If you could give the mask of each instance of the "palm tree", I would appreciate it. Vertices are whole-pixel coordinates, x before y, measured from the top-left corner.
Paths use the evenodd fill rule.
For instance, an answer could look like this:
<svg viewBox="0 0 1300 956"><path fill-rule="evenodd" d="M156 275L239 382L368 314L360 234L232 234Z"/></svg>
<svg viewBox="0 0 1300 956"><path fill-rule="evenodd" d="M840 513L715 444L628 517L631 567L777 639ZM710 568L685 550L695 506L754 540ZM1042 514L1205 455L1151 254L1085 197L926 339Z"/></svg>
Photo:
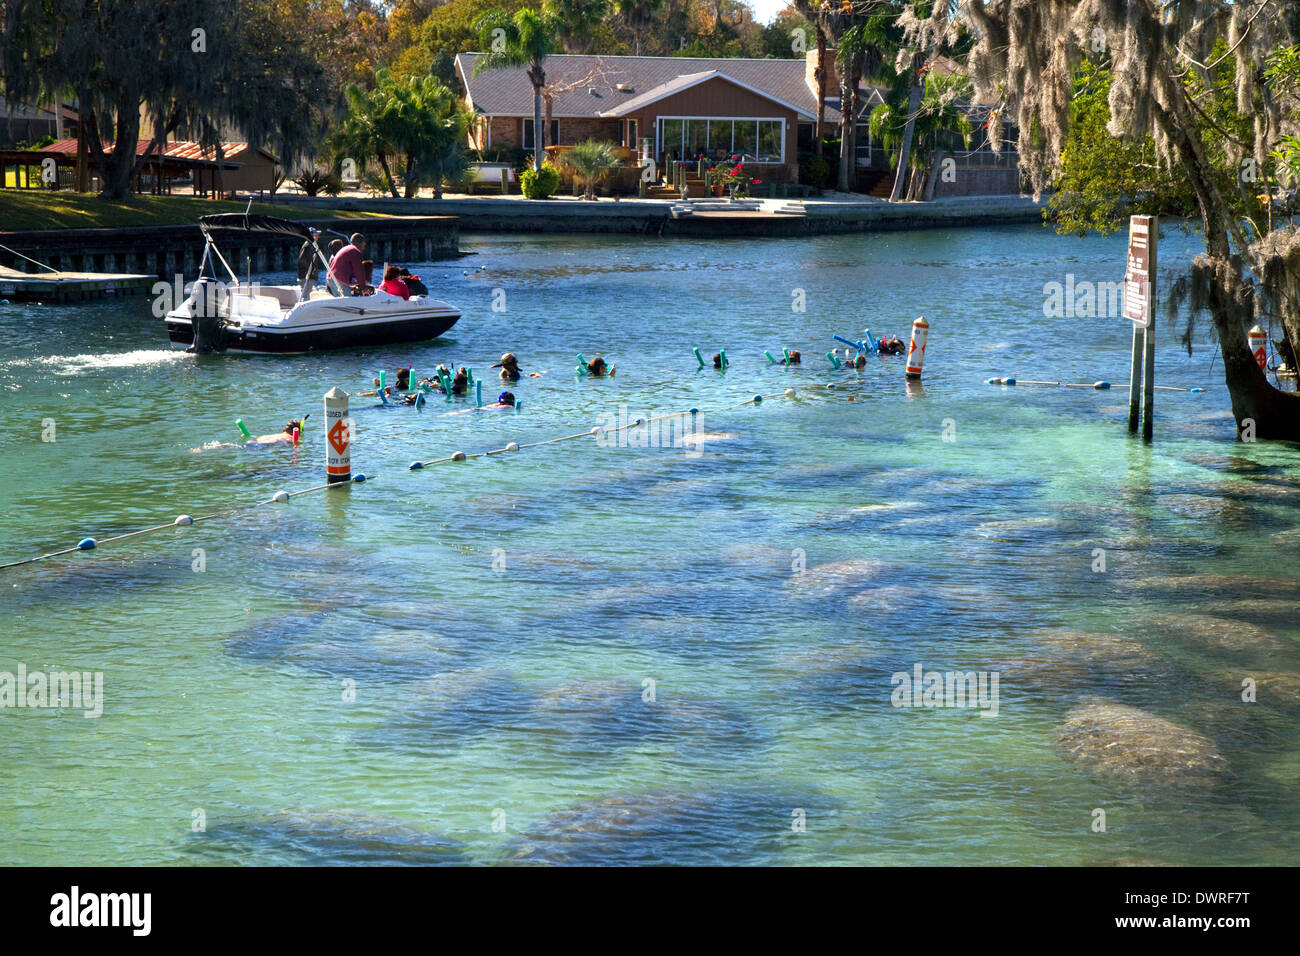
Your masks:
<svg viewBox="0 0 1300 956"><path fill-rule="evenodd" d="M584 200L595 200L595 185L611 170L619 165L620 161L613 143L589 139L568 150L564 158L565 162L574 168L576 174L582 178L585 187Z"/></svg>
<svg viewBox="0 0 1300 956"><path fill-rule="evenodd" d="M610 0L545 0L545 10L555 15L561 24L561 39L564 51L568 53L585 53L591 42L592 29L608 15L610 7Z"/></svg>
<svg viewBox="0 0 1300 956"><path fill-rule="evenodd" d="M652 24L654 15L662 5L663 0L612 0L614 11L634 33L635 41L635 55L641 55L641 42L643 30Z"/></svg>
<svg viewBox="0 0 1300 956"><path fill-rule="evenodd" d="M915 121L921 105L925 80L925 71L921 65L921 55L914 52L911 56L911 68L909 72L913 77L910 89L906 118L902 138L895 182L890 197L890 202L896 202L902 199L905 176L910 165L910 156L914 134Z"/></svg>
<svg viewBox="0 0 1300 956"><path fill-rule="evenodd" d="M900 170L904 169L911 182L904 196L909 199L925 198L933 189L933 173L937 168L943 139L955 132L967 145L973 128L969 119L957 104L959 100L970 101L970 84L966 77L956 74L945 76L929 71L926 76L923 97L915 111L903 112L901 89L896 89L890 101L875 108L869 121L872 134L888 150L899 150L898 162ZM914 134L911 150L904 166L901 149L909 130Z"/></svg>
<svg viewBox="0 0 1300 956"><path fill-rule="evenodd" d="M336 155L352 158L361 167L372 157L377 159L384 174L386 185L394 199L398 196L387 158L399 152L393 134L396 126L388 92L385 88L391 83L387 69L376 72L377 86L369 91L358 84L349 84L345 89L347 112L332 138L332 146Z"/></svg>
<svg viewBox="0 0 1300 956"><path fill-rule="evenodd" d="M856 163L856 129L860 98L859 86L863 71L864 58L869 46L863 24L856 24L840 36L837 57L841 91L840 103L841 119L840 163L837 188L842 192L848 192L853 188Z"/></svg>
<svg viewBox="0 0 1300 956"><path fill-rule="evenodd" d="M435 199L439 196L443 179L457 175L464 167L464 160L457 162L457 152L462 153L472 119L455 93L434 76L408 76L402 81L389 83L382 87L387 96L386 116L392 119L394 146L406 155L405 194L408 199L415 195L422 180L431 180L435 190Z"/></svg>
<svg viewBox="0 0 1300 956"><path fill-rule="evenodd" d="M527 74L534 91L534 170L540 170L545 158L545 131L543 127L543 89L546 83L544 60L561 47L561 22L554 13L524 8L511 16L500 10L491 10L479 16L474 22L474 28L479 32L481 41L490 51L481 55L475 63L474 76L485 70L510 67L527 66Z"/></svg>

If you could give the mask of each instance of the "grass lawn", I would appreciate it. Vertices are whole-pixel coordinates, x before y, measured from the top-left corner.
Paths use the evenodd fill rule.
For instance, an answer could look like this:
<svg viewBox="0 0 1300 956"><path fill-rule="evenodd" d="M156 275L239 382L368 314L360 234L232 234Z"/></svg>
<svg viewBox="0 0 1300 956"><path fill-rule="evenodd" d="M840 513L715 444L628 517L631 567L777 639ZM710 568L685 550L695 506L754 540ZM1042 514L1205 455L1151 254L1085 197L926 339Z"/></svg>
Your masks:
<svg viewBox="0 0 1300 956"><path fill-rule="evenodd" d="M137 196L128 204L110 203L90 194L0 189L0 232L25 230L195 224L200 215L228 212L245 212L247 201L222 201L184 196ZM329 208L274 205L255 201L252 207L254 213L276 216L288 219L314 219L329 218L337 212ZM338 213L346 218L383 217L383 214L354 211Z"/></svg>

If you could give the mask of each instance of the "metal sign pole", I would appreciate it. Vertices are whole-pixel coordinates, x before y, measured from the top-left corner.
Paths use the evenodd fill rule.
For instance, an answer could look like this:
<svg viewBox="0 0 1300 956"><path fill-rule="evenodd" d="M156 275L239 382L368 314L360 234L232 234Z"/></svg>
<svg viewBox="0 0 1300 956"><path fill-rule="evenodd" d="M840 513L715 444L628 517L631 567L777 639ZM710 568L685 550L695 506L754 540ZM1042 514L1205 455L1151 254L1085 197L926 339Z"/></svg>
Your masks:
<svg viewBox="0 0 1300 956"><path fill-rule="evenodd" d="M1154 302L1156 255L1156 241L1158 233L1158 221L1156 216L1131 216L1129 241L1124 286L1124 317L1133 323L1129 400L1129 432L1137 433L1139 421L1139 402L1143 400L1143 438L1151 441L1153 426L1154 384Z"/></svg>
<svg viewBox="0 0 1300 956"><path fill-rule="evenodd" d="M1158 223L1157 217L1147 217L1149 221L1149 253L1147 267L1146 286L1147 290L1145 306L1146 322L1144 333L1145 344L1144 377L1143 441L1148 442L1153 440L1154 407L1155 331L1156 333L1154 310L1155 306Z"/></svg>

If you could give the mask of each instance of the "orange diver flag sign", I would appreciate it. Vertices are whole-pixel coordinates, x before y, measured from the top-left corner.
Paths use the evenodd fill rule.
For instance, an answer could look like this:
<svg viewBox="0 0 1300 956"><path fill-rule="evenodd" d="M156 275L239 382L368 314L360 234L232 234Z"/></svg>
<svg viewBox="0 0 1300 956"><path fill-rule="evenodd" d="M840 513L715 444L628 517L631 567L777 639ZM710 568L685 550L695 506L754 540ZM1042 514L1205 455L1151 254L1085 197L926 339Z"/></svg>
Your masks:
<svg viewBox="0 0 1300 956"><path fill-rule="evenodd" d="M347 481L351 479L350 464L351 426L348 411L348 393L334 386L324 397L327 469L327 483L333 483Z"/></svg>
<svg viewBox="0 0 1300 956"><path fill-rule="evenodd" d="M1153 268L1155 259L1154 252L1156 238L1153 216L1131 216L1130 221L1130 233L1126 269L1124 280L1124 301L1123 314L1126 319L1144 326L1150 326L1153 307L1152 296L1154 284Z"/></svg>

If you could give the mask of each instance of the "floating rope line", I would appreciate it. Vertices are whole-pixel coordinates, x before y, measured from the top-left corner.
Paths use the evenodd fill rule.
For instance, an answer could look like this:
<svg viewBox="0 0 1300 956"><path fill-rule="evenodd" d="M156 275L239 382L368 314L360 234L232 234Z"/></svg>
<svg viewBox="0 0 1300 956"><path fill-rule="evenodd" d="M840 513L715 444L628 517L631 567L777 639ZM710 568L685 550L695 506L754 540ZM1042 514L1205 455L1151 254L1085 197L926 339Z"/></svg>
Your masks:
<svg viewBox="0 0 1300 956"><path fill-rule="evenodd" d="M148 534L165 529L189 526L199 522L244 513L266 504L281 503L311 492L337 487L345 487L349 482L327 483L292 492L280 491L268 498L246 505L197 516L182 514L176 517L173 521L100 539L90 537L84 538L75 546L21 560L0 564L0 570L32 563L80 551L90 551L102 545ZM368 480L366 475L358 473L350 481L358 483Z"/></svg>
<svg viewBox="0 0 1300 956"><path fill-rule="evenodd" d="M188 526L204 521L245 513L263 505L284 502L317 491L343 487L368 480L366 474L358 473L347 482L326 482L293 492L279 491L270 497L250 504L197 516L182 514L169 522L100 539L85 537L75 546L0 565L0 570L30 564L79 551L90 551L102 545L145 535L166 529ZM635 420L609 429L596 426L589 430L523 444L511 442L503 447L472 453L458 451L449 456L412 463L408 469L413 471L437 464L470 460L588 437L599 437L686 414L694 416L701 413L702 409L692 408L684 412L672 412ZM793 387L780 392L761 394L715 411L726 411L751 405L760 405L765 399L798 397ZM836 383L811 383L804 388L834 390Z"/></svg>
<svg viewBox="0 0 1300 956"><path fill-rule="evenodd" d="M1109 381L1102 380L1091 383L1065 383L1053 381L1041 381L1017 379L1013 377L998 377L985 380L987 384L1005 386L1027 385L1034 386L1062 386L1066 388L1084 388L1098 390L1129 390L1130 386L1125 384L1112 385ZM1197 393L1205 392L1205 388L1197 387L1179 387L1160 385L1154 385L1153 389Z"/></svg>

